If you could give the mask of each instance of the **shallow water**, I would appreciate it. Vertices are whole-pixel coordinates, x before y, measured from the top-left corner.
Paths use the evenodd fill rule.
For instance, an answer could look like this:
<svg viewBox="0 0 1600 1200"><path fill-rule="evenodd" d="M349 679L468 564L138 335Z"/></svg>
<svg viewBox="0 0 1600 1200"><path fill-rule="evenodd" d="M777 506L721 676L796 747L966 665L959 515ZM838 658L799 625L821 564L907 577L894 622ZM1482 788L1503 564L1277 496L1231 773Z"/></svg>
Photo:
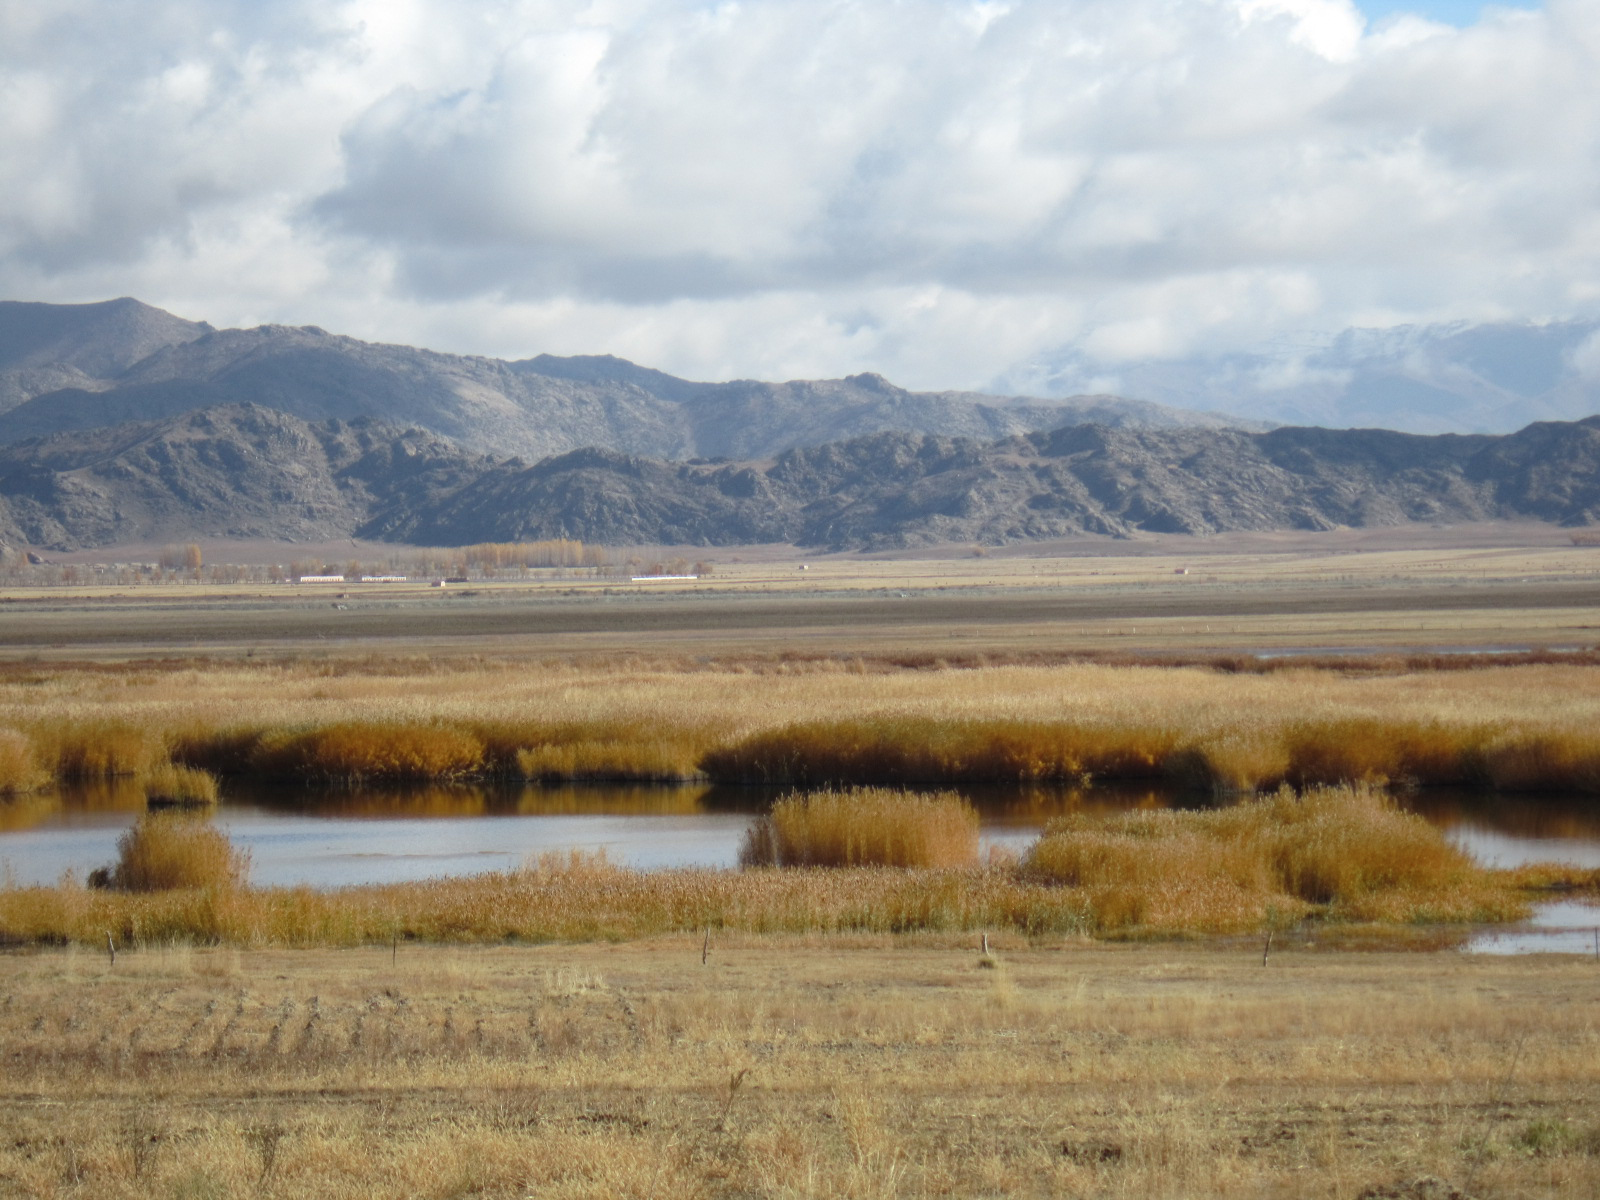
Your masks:
<svg viewBox="0 0 1600 1200"><path fill-rule="evenodd" d="M604 853L611 861L641 869L735 866L746 829L774 796L765 790L694 787L454 787L352 792L227 786L215 820L251 858L251 881L263 886L306 885L322 888L403 881L515 868L544 854ZM0 874L14 885L53 884L69 871L80 878L115 859L118 837L146 809L142 791L126 783L73 789L54 797L30 797L0 806ZM1086 802L1080 794L1011 792L983 798L982 847L1023 851L1050 817L1083 806L1123 808L1153 802L1151 792L1106 793Z"/></svg>
<svg viewBox="0 0 1600 1200"><path fill-rule="evenodd" d="M228 782L215 819L251 858L251 881L262 886L307 885L319 888L406 881L515 868L544 854L604 853L611 861L641 869L734 866L749 822L769 805L776 794L765 790L690 786L441 787L367 791L309 791ZM145 809L144 793L130 782L116 782L0 802L0 874L13 885L53 884L69 871L79 878L115 859L117 838ZM1550 860L1600 868L1600 806L1593 797L1514 797L1477 793L1427 792L1405 800L1478 860L1495 867ZM971 794L982 816L983 849L1022 853L1051 817L1073 811L1110 811L1183 805L1186 799L1162 788L1106 788L1083 790L986 789ZM1548 950L1586 952L1600 909L1568 902L1543 906L1527 925L1477 936L1465 948L1493 954Z"/></svg>
<svg viewBox="0 0 1600 1200"><path fill-rule="evenodd" d="M1600 907L1573 901L1560 901L1538 906L1532 918L1527 922L1478 934L1461 947L1466 952L1494 954L1560 953L1593 955L1600 963Z"/></svg>

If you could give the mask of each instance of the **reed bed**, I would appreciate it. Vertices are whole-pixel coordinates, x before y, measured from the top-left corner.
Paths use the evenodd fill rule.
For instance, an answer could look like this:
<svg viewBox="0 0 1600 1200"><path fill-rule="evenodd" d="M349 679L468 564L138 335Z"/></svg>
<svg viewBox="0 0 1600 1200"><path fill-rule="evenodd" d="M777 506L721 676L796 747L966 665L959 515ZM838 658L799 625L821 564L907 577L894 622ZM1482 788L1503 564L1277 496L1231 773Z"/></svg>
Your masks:
<svg viewBox="0 0 1600 1200"><path fill-rule="evenodd" d="M1600 669L1565 663L1375 674L1283 669L1265 674L1192 667L1074 665L856 671L832 659L702 665L641 659L534 663L335 660L170 669L155 665L0 672L0 789L19 791L51 779L135 776L171 762L221 775L279 776L319 782L446 782L464 779L710 781L807 787L867 785L1072 784L1088 780L1163 780L1219 794L1356 782L1393 786L1465 785L1528 791L1600 791Z"/></svg>
<svg viewBox="0 0 1600 1200"><path fill-rule="evenodd" d="M1388 796L1369 787L1337 787L1297 793L1289 789L1210 811L1141 810L1113 816L1066 816L1049 823L1022 867L1032 877L1085 891L1097 930L1146 925L1222 932L1261 922L1293 922L1312 915L1333 921L1426 922L1499 922L1525 916L1528 902L1503 874L1478 866L1423 818L1398 810Z"/></svg>
<svg viewBox="0 0 1600 1200"><path fill-rule="evenodd" d="M245 762L236 765L240 771L348 784L444 781L481 775L485 767L483 742L466 730L440 723L343 721L320 727L289 732L267 731L260 735Z"/></svg>
<svg viewBox="0 0 1600 1200"><path fill-rule="evenodd" d="M895 714L792 723L709 753L700 764L713 781L813 787L857 783L1080 783L1093 774L1123 779L1159 777L1176 737L1164 728L1112 728L1043 721L949 719Z"/></svg>
<svg viewBox="0 0 1600 1200"><path fill-rule="evenodd" d="M979 814L964 797L952 792L924 795L880 788L859 788L846 791L825 791L787 796L774 803L770 813L752 824L739 858L743 866L848 867L868 866L942 868L974 866L978 860Z"/></svg>

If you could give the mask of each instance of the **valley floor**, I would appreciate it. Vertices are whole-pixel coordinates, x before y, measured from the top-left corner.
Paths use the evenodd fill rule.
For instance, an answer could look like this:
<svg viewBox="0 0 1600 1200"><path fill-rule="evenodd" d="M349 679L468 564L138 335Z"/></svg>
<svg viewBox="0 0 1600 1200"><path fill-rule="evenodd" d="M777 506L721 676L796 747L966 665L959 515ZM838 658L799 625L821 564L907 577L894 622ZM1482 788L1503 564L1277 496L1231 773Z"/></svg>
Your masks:
<svg viewBox="0 0 1600 1200"><path fill-rule="evenodd" d="M790 547L688 549L714 560L713 573L698 580L641 582L576 570L516 572L437 589L425 577L409 584L112 583L88 564L115 558L116 549L75 555L83 583L40 587L25 581L58 578L56 567L13 573L0 591L0 660L126 659L152 655L250 656L384 654L531 656L682 654L699 656L904 654L939 656L1302 650L1573 646L1600 643L1600 546L1574 545L1568 532L1550 526L1497 524L1446 530L1371 530L1025 545L976 554L973 549L808 557ZM262 546L233 548L240 561L260 561ZM274 561L287 561L305 549L283 546Z"/></svg>

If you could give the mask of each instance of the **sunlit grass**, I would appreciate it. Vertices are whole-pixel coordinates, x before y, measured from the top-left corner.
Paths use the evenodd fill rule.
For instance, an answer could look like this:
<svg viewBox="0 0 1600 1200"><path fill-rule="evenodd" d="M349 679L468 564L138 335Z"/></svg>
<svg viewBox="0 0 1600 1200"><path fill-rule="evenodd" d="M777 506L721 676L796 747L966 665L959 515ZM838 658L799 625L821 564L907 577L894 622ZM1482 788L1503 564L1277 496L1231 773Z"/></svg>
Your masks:
<svg viewBox="0 0 1600 1200"><path fill-rule="evenodd" d="M1478 866L1423 818L1400 811L1387 796L1373 788L1348 786L1297 793L1289 789L1208 811L1142 810L1111 816L1067 816L1052 821L1028 856L1023 869L1037 878L1086 891L1099 930L1133 926L1221 931L1272 921L1291 921L1313 914L1326 919L1401 922L1503 921L1526 915L1527 903L1504 874Z"/></svg>
<svg viewBox="0 0 1600 1200"><path fill-rule="evenodd" d="M20 731L13 729L0 729L0 796L29 792L47 782L50 776L40 767L30 738Z"/></svg>
<svg viewBox="0 0 1600 1200"><path fill-rule="evenodd" d="M859 788L846 791L826 791L787 796L774 804L770 813L752 824L741 852L741 863L747 866L896 867L967 867L978 862L979 815L965 798L950 792L926 795L881 788Z"/></svg>
<svg viewBox="0 0 1600 1200"><path fill-rule="evenodd" d="M232 893L244 883L248 867L248 857L233 847L226 834L202 817L178 813L151 813L139 819L117 842L118 859L98 880L110 888L139 893L204 890L210 899L216 893Z"/></svg>

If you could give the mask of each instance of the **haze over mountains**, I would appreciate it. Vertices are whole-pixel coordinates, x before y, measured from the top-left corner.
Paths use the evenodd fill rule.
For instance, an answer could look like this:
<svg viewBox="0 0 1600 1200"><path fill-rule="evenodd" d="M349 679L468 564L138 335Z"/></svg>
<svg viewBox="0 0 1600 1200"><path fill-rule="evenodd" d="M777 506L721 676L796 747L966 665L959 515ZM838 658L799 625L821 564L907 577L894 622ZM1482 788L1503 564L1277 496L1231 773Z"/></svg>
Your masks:
<svg viewBox="0 0 1600 1200"><path fill-rule="evenodd" d="M1417 436L1383 431L1261 427L1217 416L1099 395L1056 404L965 393L909 393L873 375L830 381L697 384L610 357L541 358L512 362L372 344L299 327L219 330L126 300L84 306L0 305L0 541L61 549L202 536L314 540L351 536L430 544L568 537L609 544L785 542L838 549L1009 541L1088 534L1189 533L1518 518L1585 524L1600 520L1600 418L1532 426L1512 436Z"/></svg>
<svg viewBox="0 0 1600 1200"><path fill-rule="evenodd" d="M1282 338L1259 352L1144 360L1109 369L1071 349L1013 369L995 386L1049 397L1091 387L1185 408L1209 408L1274 424L1388 428L1420 433L1510 432L1533 421L1577 419L1600 411L1600 321L1422 325L1380 329L1348 329L1336 335Z"/></svg>

